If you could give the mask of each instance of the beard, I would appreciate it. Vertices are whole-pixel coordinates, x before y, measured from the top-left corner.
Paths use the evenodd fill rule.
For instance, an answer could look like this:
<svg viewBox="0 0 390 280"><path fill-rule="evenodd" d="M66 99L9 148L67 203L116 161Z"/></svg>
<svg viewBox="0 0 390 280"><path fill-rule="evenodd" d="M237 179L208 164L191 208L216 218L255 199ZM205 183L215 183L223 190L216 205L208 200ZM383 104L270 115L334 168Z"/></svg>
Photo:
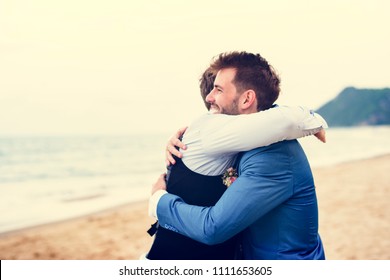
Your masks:
<svg viewBox="0 0 390 280"><path fill-rule="evenodd" d="M238 115L240 114L238 106L238 99L239 99L238 97L234 99L230 105L230 106L222 108L219 109L221 109L220 112L221 114L234 115Z"/></svg>

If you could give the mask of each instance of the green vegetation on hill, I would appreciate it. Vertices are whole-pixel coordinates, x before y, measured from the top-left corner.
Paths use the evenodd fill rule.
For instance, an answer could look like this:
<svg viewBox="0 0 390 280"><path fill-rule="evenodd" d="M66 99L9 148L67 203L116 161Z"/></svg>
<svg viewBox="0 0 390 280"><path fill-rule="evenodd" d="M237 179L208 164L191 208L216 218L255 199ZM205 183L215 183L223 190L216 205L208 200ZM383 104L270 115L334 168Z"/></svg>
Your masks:
<svg viewBox="0 0 390 280"><path fill-rule="evenodd" d="M390 88L376 89L359 89L352 87L347 87L338 96L321 107L316 111L324 117L328 123L330 127L341 126L381 125L390 124Z"/></svg>

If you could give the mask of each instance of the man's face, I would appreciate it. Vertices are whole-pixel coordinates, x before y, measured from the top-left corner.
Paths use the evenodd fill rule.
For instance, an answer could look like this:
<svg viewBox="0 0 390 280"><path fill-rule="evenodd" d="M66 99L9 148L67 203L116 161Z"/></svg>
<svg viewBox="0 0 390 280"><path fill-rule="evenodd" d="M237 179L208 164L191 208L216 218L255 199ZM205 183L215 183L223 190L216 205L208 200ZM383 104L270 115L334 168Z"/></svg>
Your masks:
<svg viewBox="0 0 390 280"><path fill-rule="evenodd" d="M237 90L233 82L236 73L236 69L232 68L227 68L219 71L216 76L214 83L214 87L212 91L206 96L206 101L211 105L209 111L214 114L221 114L236 115L240 114L238 104L239 95L237 94Z"/></svg>

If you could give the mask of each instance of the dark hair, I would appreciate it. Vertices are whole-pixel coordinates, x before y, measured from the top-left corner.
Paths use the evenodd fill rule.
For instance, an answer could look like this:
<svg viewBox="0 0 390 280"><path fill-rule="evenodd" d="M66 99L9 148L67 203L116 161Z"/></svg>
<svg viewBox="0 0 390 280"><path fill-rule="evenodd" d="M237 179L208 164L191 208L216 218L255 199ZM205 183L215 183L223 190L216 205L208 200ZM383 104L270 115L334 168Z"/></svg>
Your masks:
<svg viewBox="0 0 390 280"><path fill-rule="evenodd" d="M210 68L207 68L199 80L200 84L200 92L203 100L207 109L209 110L210 108L210 102L209 104L206 100L206 96L213 90L214 85L215 75L211 70Z"/></svg>
<svg viewBox="0 0 390 280"><path fill-rule="evenodd" d="M257 99L257 110L259 111L268 109L272 106L279 96L280 90L280 80L277 74L271 65L259 54L254 54L246 52L236 52L231 52L223 53L216 57L210 66L210 70L215 74L221 69L232 68L236 69L236 75L233 82L237 88L237 92L240 93L251 89L255 91Z"/></svg>

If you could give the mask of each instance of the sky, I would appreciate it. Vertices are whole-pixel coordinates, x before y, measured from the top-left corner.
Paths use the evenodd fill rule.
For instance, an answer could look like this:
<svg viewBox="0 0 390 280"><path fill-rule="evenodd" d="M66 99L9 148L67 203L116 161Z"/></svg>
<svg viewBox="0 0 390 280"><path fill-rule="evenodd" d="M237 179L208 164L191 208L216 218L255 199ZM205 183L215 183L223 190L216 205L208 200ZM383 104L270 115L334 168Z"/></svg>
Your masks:
<svg viewBox="0 0 390 280"><path fill-rule="evenodd" d="M390 36L388 15L390 11L390 0L329 0L325 1L283 0L263 1L259 0L221 1L198 0L192 1L157 0L151 1L104 0L0 0L0 135L120 134L166 132L172 133L206 111L199 93L198 79L213 57L223 52L239 50L260 53L280 73L282 93L277 103L284 105L301 105L316 109L338 95L345 87L352 86L359 88L381 88L390 86Z"/></svg>

